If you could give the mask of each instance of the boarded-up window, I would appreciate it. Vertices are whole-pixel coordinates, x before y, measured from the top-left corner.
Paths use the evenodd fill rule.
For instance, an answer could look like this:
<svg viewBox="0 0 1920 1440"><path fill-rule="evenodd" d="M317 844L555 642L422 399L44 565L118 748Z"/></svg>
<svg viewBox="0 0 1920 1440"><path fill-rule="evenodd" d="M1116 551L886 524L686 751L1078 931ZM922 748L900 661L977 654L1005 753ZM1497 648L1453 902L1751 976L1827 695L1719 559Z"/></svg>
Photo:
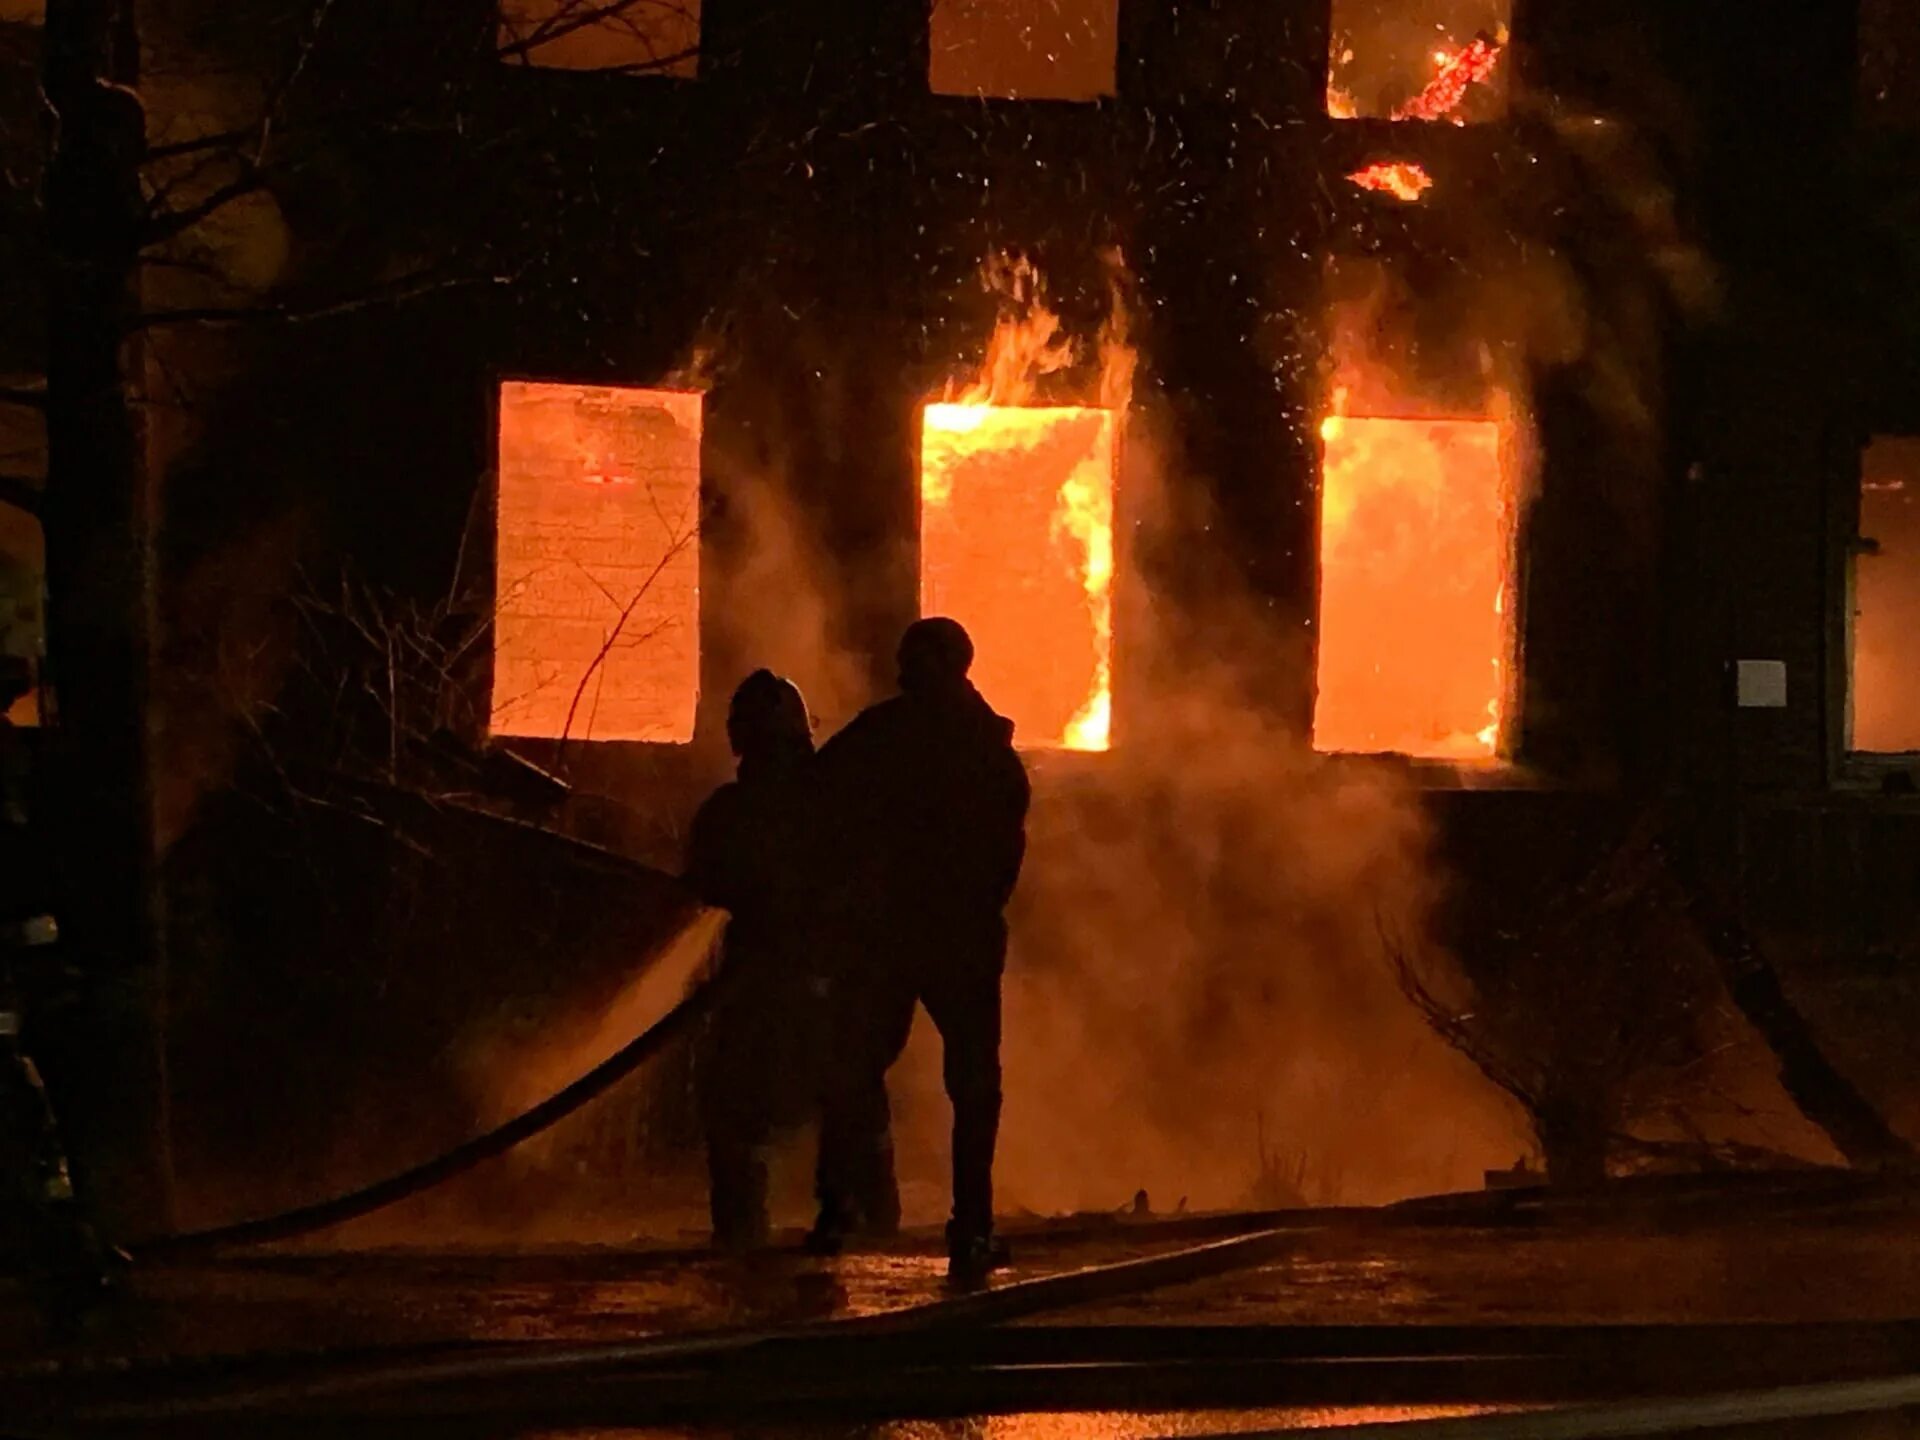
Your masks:
<svg viewBox="0 0 1920 1440"><path fill-rule="evenodd" d="M1380 418L1337 414L1325 420L1320 559L1321 585L1315 745L1321 751L1388 753L1449 760L1490 759L1498 752L1503 701L1503 664L1508 653L1507 588L1512 543L1502 464L1501 425L1488 420Z"/></svg>
<svg viewBox="0 0 1920 1440"><path fill-rule="evenodd" d="M693 76L697 69L700 29L700 0L501 0L498 45L503 57L513 62L550 68Z"/></svg>
<svg viewBox="0 0 1920 1440"><path fill-rule="evenodd" d="M935 93L1015 99L1090 100L1115 93L1118 0L935 0L931 15L930 86Z"/></svg>
<svg viewBox="0 0 1920 1440"><path fill-rule="evenodd" d="M1920 438L1878 438L1866 449L1863 461L1859 545L1854 562L1851 699L1851 748L1858 752L1887 753L1920 751Z"/></svg>
<svg viewBox="0 0 1920 1440"><path fill-rule="evenodd" d="M503 735L681 742L692 738L698 685L698 523L702 397L688 392L509 382L500 391L493 730Z"/></svg>
<svg viewBox="0 0 1920 1440"><path fill-rule="evenodd" d="M1113 503L1117 424L1115 412L1105 409L938 404L926 406L922 429L921 613L950 616L970 630L977 652L973 676L988 700L1015 722L1017 743L1024 748L1107 749L1109 744L1112 645Z"/></svg>
<svg viewBox="0 0 1920 1440"><path fill-rule="evenodd" d="M1333 0L1327 107L1336 118L1372 118L1468 124L1498 119L1505 113L1509 67L1506 46L1513 0Z"/></svg>

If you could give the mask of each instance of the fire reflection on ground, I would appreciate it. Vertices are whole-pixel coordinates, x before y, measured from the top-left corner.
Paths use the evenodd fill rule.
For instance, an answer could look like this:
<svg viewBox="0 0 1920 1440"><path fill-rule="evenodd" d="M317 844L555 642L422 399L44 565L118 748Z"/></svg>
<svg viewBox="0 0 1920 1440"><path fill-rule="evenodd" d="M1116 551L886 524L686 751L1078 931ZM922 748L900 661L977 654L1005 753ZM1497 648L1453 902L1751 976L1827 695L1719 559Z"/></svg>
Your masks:
<svg viewBox="0 0 1920 1440"><path fill-rule="evenodd" d="M1521 1407L1435 1405L1267 1408L1177 1411L1102 1411L989 1415L934 1421L905 1420L847 1427L842 1431L816 1426L786 1432L809 1440L831 1440L840 1435L857 1440L1149 1440L1153 1438L1322 1429L1338 1426L1399 1423L1505 1413ZM693 1429L531 1431L519 1440L670 1440L715 1432ZM780 1429L755 1429L766 1440L782 1440Z"/></svg>

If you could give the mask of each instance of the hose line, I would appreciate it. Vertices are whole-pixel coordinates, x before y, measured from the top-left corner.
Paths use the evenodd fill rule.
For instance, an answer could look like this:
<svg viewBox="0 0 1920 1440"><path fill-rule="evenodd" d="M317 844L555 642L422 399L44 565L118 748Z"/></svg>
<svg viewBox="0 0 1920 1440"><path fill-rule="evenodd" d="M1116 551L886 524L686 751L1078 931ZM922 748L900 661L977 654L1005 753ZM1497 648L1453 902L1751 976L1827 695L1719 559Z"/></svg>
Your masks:
<svg viewBox="0 0 1920 1440"><path fill-rule="evenodd" d="M553 1126L608 1090L690 1030L734 982L735 973L724 969L689 992L675 1008L610 1057L550 1097L499 1126L421 1164L337 1196L273 1215L153 1239L134 1247L134 1260L170 1259L216 1249L281 1241L330 1228L385 1208L456 1177Z"/></svg>

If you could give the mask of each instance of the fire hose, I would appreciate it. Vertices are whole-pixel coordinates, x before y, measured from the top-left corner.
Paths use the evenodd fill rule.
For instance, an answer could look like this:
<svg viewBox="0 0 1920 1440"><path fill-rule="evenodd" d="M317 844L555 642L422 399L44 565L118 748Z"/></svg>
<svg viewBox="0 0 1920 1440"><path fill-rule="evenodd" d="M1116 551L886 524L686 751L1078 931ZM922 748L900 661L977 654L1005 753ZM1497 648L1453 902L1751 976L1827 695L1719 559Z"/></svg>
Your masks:
<svg viewBox="0 0 1920 1440"><path fill-rule="evenodd" d="M554 1384L565 1390L654 1375L669 1381L678 1367L729 1363L752 1368L756 1361L811 1344L884 1344L927 1337L943 1350L956 1332L979 1333L1017 1320L1205 1279L1273 1262L1297 1245L1303 1225L1253 1231L1252 1233L1155 1256L1100 1265L874 1314L767 1327L747 1327L619 1341L503 1347L367 1361L294 1378L217 1385L211 1392L119 1399L91 1395L84 1404L62 1407L67 1422L84 1426L172 1421L192 1428L219 1419L277 1421L297 1415L375 1413L396 1399L436 1396L462 1406L484 1386ZM746 1383L745 1375L735 1371L730 1388Z"/></svg>
<svg viewBox="0 0 1920 1440"><path fill-rule="evenodd" d="M596 1099L685 1034L735 982L735 972L724 969L689 992L673 1009L618 1051L551 1096L504 1123L426 1162L331 1198L272 1215L151 1239L133 1248L135 1260L164 1259L226 1247L269 1243L317 1232L371 1214L455 1178L544 1131Z"/></svg>

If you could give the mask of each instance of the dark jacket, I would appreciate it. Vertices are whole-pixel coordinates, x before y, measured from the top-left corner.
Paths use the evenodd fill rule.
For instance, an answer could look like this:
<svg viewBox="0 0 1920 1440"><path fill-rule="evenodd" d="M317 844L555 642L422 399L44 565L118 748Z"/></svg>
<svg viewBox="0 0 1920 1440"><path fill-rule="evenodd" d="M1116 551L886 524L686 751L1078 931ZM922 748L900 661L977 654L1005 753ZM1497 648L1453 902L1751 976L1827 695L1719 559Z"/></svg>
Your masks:
<svg viewBox="0 0 1920 1440"><path fill-rule="evenodd" d="M797 978L809 968L818 908L818 788L813 757L796 756L756 765L743 765L738 779L717 789L697 811L689 836L686 880L705 903L727 910L731 916L724 949L729 963L775 966Z"/></svg>
<svg viewBox="0 0 1920 1440"><path fill-rule="evenodd" d="M1029 780L1012 744L1013 723L995 712L973 686L965 683L942 693L906 693L868 708L827 744L820 757L833 849L845 875L844 903L892 935L934 945L946 938L1001 933L1001 914L1017 882L1025 852L1025 821L1030 799Z"/></svg>

